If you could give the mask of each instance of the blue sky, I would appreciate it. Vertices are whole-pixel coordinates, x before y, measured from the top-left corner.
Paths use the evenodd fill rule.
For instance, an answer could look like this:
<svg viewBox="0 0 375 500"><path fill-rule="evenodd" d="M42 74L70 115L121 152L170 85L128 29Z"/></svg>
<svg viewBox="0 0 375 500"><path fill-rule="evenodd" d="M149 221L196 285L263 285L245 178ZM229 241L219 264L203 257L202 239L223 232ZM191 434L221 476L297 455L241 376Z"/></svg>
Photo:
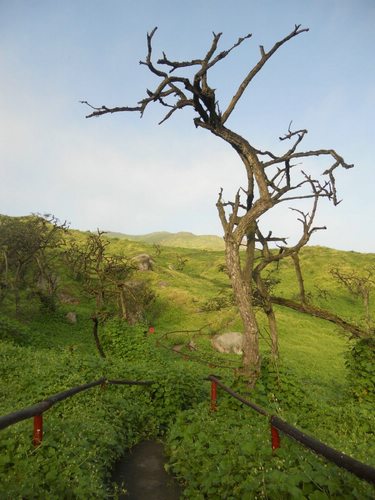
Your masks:
<svg viewBox="0 0 375 500"><path fill-rule="evenodd" d="M220 48L228 48L238 37L251 32L253 36L214 70L211 79L223 108L248 70L258 60L260 43L267 48L291 31L296 23L311 28L281 49L256 78L231 117L229 126L249 139L257 148L278 148L278 137L286 132L290 119L297 128L308 128L304 149L334 148L356 167L338 174L338 191L342 202L337 208L323 202L316 225L326 225L328 229L315 234L311 243L347 250L375 252L373 225L375 209L373 146L374 142L375 68L373 51L375 46L375 0L300 0L192 1L64 0L0 0L0 214L21 215L35 212L52 213L71 222L72 227L84 230L102 229L138 234L161 230L174 232L183 230L201 234L223 234L214 205L221 186L228 200L244 182L243 168L228 145L193 125L191 113L183 111L161 126L156 125L164 112L154 105L141 120L135 112L86 120L87 111L78 101L85 100L98 105L133 105L156 83L145 67L138 64L146 53L146 32L158 25L154 49L155 57L164 50L171 59L200 58L207 50L214 32L223 32ZM295 215L284 210L272 212L267 221L278 235L289 236L292 244L297 234Z"/></svg>

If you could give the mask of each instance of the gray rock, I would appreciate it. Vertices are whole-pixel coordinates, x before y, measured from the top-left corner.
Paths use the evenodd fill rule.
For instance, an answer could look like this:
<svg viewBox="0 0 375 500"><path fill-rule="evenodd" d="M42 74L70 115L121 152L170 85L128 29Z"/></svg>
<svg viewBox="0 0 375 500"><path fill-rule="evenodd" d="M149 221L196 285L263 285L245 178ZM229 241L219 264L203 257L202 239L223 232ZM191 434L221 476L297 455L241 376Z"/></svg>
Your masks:
<svg viewBox="0 0 375 500"><path fill-rule="evenodd" d="M242 333L238 332L230 332L216 335L211 339L211 343L214 349L221 353L233 353L239 355L243 354L243 337Z"/></svg>
<svg viewBox="0 0 375 500"><path fill-rule="evenodd" d="M77 316L75 312L68 312L66 315L66 319L68 323L75 324L77 323Z"/></svg>
<svg viewBox="0 0 375 500"><path fill-rule="evenodd" d="M140 271L149 271L153 269L153 261L150 255L146 254L141 254L137 256L136 256L132 259L135 264Z"/></svg>

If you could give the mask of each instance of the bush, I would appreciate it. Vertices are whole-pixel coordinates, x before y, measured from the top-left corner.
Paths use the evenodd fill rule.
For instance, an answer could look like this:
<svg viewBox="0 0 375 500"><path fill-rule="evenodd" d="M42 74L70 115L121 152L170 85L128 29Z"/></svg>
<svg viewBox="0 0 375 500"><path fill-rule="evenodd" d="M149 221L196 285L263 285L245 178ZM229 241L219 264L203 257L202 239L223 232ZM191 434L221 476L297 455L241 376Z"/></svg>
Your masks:
<svg viewBox="0 0 375 500"><path fill-rule="evenodd" d="M233 293L225 291L221 291L220 293L213 297L207 300L201 307L201 311L207 312L214 311L218 311L226 308L231 307L235 304L235 299Z"/></svg>
<svg viewBox="0 0 375 500"><path fill-rule="evenodd" d="M102 328L100 336L101 343L106 354L107 355L121 358L129 361L143 359L148 357L152 357L153 352L151 339L147 338L147 326L143 324L130 325L125 321L118 318L107 320Z"/></svg>
<svg viewBox="0 0 375 500"><path fill-rule="evenodd" d="M0 339L10 341L17 344L26 345L29 341L28 336L29 332L27 328L19 322L13 319L8 318L4 316L0 315Z"/></svg>
<svg viewBox="0 0 375 500"><path fill-rule="evenodd" d="M369 401L373 401L375 397L375 365L374 361L375 357L375 338L363 338L363 339L355 341L346 355L346 366L348 370L350 389L352 396L359 401L365 400Z"/></svg>

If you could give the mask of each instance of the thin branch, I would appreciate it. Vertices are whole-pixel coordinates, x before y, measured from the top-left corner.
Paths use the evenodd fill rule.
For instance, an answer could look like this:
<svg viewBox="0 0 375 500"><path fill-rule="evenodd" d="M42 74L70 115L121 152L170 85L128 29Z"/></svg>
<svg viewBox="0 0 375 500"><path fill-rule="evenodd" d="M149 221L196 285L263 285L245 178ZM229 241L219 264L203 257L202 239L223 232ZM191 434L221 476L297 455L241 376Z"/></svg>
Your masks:
<svg viewBox="0 0 375 500"><path fill-rule="evenodd" d="M216 204L216 206L218 210L220 220L222 224L223 230L224 228L224 233L227 233L228 226L228 222L226 216L222 198L223 190L223 188L221 188L219 194L218 200Z"/></svg>
<svg viewBox="0 0 375 500"><path fill-rule="evenodd" d="M147 42L148 52L146 57L146 61L140 61L139 64L142 65L146 65L151 71L152 72L158 76L161 77L167 78L167 73L164 72L157 69L152 63L151 56L152 58L152 39L157 29L157 27L156 27L150 32L152 33L147 33Z"/></svg>
<svg viewBox="0 0 375 500"><path fill-rule="evenodd" d="M261 51L261 58L257 64L252 68L240 85L235 95L234 95L222 117L222 124L224 124L227 120L233 111L237 103L248 86L251 81L275 52L290 39L304 32L310 31L308 28L300 28L301 25L295 25L294 30L288 35L280 41L274 44L274 45L269 52L265 52L263 47Z"/></svg>
<svg viewBox="0 0 375 500"><path fill-rule="evenodd" d="M230 48L219 53L212 61L208 63L209 59L213 53L210 56L210 50L207 54L205 59L205 63L206 63L202 69L198 74L198 76L201 76L200 73L202 74L212 67L219 61L226 57L233 49L237 47L252 36L251 32L243 37L240 37L235 44L233 44ZM221 36L221 32L219 35Z"/></svg>
<svg viewBox="0 0 375 500"><path fill-rule="evenodd" d="M142 106L130 107L119 107L109 108L103 105L104 106L99 107L95 107L90 104L86 101L78 101L82 104L84 104L95 110L95 111L86 116L86 118L89 118L99 116L110 113L124 112L137 111L142 112Z"/></svg>

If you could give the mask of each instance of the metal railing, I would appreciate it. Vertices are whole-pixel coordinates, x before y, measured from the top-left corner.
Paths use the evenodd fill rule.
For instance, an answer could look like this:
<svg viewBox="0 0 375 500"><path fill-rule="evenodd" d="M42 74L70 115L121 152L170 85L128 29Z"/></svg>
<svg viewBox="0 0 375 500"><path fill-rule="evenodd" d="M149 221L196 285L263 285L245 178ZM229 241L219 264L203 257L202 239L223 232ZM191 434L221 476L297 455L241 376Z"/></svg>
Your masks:
<svg viewBox="0 0 375 500"><path fill-rule="evenodd" d="M371 483L375 484L375 468L359 461L347 455L328 446L315 438L304 433L275 415L271 415L267 410L256 404L243 398L243 397L222 383L217 376L211 375L206 379L211 380L211 411L217 411L217 387L219 387L243 404L251 408L260 414L269 418L271 430L271 441L272 451L280 447L280 436L279 431L297 441L307 448L324 457L338 466Z"/></svg>
<svg viewBox="0 0 375 500"><path fill-rule="evenodd" d="M313 437L308 435L276 416L257 404L247 400L227 386L217 376L211 375L205 379L211 381L211 411L217 411L217 388L219 387L246 406L269 419L271 434L271 446L273 451L280 447L280 436L279 431L297 441L307 448L324 457L338 466L343 468L360 478L369 482L375 484L375 468L359 461L326 445ZM39 446L43 438L43 414L58 402L71 397L81 392L97 386L105 387L107 385L129 385L148 386L152 385L154 381L110 380L102 378L92 382L71 388L65 391L52 395L38 403L9 414L0 417L0 430L28 418L34 418L33 442L34 446Z"/></svg>
<svg viewBox="0 0 375 500"><path fill-rule="evenodd" d="M58 402L71 397L81 392L97 386L105 387L107 385L136 385L147 386L154 383L151 381L113 380L109 380L105 378L102 378L95 381L71 388L67 390L48 397L40 402L33 405L0 417L0 430L26 419L34 417L33 438L33 442L34 446L38 446L41 444L43 437L43 414Z"/></svg>

